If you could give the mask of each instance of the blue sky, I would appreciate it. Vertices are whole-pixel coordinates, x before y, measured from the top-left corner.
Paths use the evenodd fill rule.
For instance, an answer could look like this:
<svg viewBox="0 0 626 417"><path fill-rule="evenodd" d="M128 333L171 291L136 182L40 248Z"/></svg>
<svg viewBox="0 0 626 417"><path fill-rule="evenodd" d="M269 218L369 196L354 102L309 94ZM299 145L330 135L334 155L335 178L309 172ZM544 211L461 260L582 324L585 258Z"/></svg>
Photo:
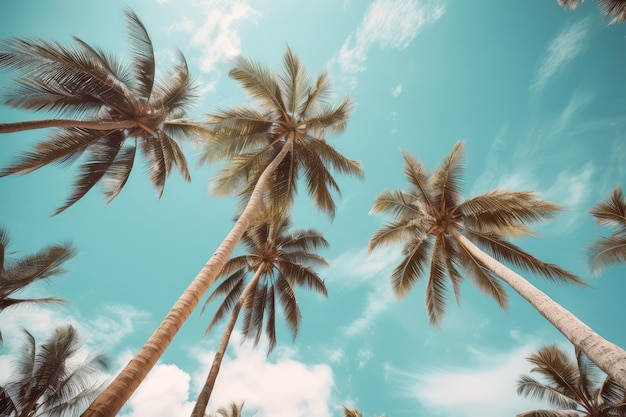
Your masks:
<svg viewBox="0 0 626 417"><path fill-rule="evenodd" d="M539 405L515 394L515 378L531 368L524 358L541 344L557 342L568 348L567 341L514 292L506 313L468 283L463 285L461 306L450 303L442 329L429 328L424 306L424 281L400 302L390 293L388 276L399 259L399 247L367 254L368 240L385 220L368 214L376 195L383 190L404 187L400 150L411 153L432 170L459 139L466 142L465 196L471 196L497 187L536 190L545 198L567 207L555 220L536 229L539 237L514 242L541 258L578 274L594 288L564 287L528 277L532 282L612 342L626 348L626 331L618 311L623 302L625 266L611 267L598 279L589 273L585 256L586 245L608 231L595 228L588 210L618 184L626 185L626 88L623 77L626 25L606 25L594 1L585 2L574 12L563 10L554 1L528 0L523 2L390 0L361 1L209 0L156 0L93 2L63 1L37 2L33 0L1 4L4 19L0 36L36 37L68 44L74 36L125 57L128 50L122 9L132 7L150 32L161 71L172 65L175 49L182 50L203 92L191 115L198 120L216 109L249 102L240 87L227 77L229 58L240 53L276 69L288 44L313 74L329 69L338 101L348 93L357 106L345 133L329 140L347 157L361 161L366 176L361 180L337 176L342 193L333 223L315 210L304 194L295 202L294 226L321 230L332 247L323 253L332 266L320 272L328 284L329 298L298 292L304 322L294 344L284 326L279 327L279 346L267 359L263 350L240 344L236 334L224 362L210 408L245 399L246 409L260 417L341 416L340 404L359 407L365 415L468 417L513 415ZM19 347L21 326L44 340L56 324L76 323L89 351L104 349L113 359L115 372L137 351L230 230L236 201L212 196L207 187L217 167L196 166L198 151L189 145L184 150L193 168L191 185L173 173L159 201L139 164L122 193L107 207L98 189L57 217L49 216L67 197L75 170L53 166L24 176L0 178L0 221L12 235L11 250L27 253L64 239L71 239L81 252L68 263L69 272L29 291L28 295L55 295L70 301L65 307L21 309L0 314L5 344L0 361L0 380L11 374L11 358ZM222 327L202 337L211 315L194 312L160 362L121 414L127 417L188 416L218 342ZM0 166L6 166L16 155L47 136L44 130L2 136L0 143ZM46 117L0 107L0 123ZM0 90L9 84L6 74L0 74Z"/></svg>

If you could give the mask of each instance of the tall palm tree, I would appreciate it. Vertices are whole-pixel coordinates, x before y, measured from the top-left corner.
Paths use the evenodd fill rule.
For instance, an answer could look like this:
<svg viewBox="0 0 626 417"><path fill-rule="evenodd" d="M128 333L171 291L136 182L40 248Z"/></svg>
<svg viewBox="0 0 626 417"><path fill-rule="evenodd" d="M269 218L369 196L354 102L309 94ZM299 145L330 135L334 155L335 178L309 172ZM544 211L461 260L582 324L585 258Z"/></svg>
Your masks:
<svg viewBox="0 0 626 417"><path fill-rule="evenodd" d="M207 328L207 333L230 311L231 315L212 363L211 369L193 410L192 417L203 417L218 375L222 360L241 309L245 310L242 333L246 339L253 339L255 347L259 342L265 320L265 333L269 342L268 354L272 351L276 343L275 309L276 299L281 304L287 324L295 340L300 325L301 315L294 291L295 286L306 286L326 296L327 291L323 281L311 267L316 266L327 266L326 260L312 251L328 247L328 243L319 232L308 230L289 232L289 221L264 221L252 227L243 235L242 242L247 249L247 254L231 258L224 266L219 276L224 278L221 284L215 288L205 303L204 307L220 295L224 295L224 299ZM245 279L249 272L254 274L247 285Z"/></svg>
<svg viewBox="0 0 626 417"><path fill-rule="evenodd" d="M375 233L370 242L369 250L395 243L402 243L404 258L393 272L391 278L392 288L399 297L404 296L429 268L429 277L426 286L426 307L431 324L438 325L443 317L449 280L458 303L460 284L463 278L462 271L469 275L479 290L495 299L502 308L507 307L507 295L501 281L509 285L533 306L577 347L604 371L626 388L626 351L603 339L590 328L519 275L500 262L506 262L516 267L558 282L583 284L577 277L555 265L545 263L507 241L507 237L531 233L526 224L551 218L561 208L555 204L541 200L531 191L514 192L497 189L461 202L460 181L462 172L463 142L458 142L438 169L431 174L427 173L422 164L410 155L404 154L404 172L410 184L409 190L384 191L378 195L371 212L377 214L391 214L394 219Z"/></svg>
<svg viewBox="0 0 626 417"><path fill-rule="evenodd" d="M37 349L34 337L25 330L26 341L17 364L17 368L10 381L0 388L0 415L6 416L25 417L35 416L60 417L76 416L85 409L101 388L97 380L101 371L108 367L106 358L102 355L96 355L77 363L77 358L81 345L75 329L71 326L57 328L54 335Z"/></svg>
<svg viewBox="0 0 626 417"><path fill-rule="evenodd" d="M521 375L517 384L517 391L519 395L541 400L545 399L559 410L535 410L519 414L517 417L612 417L626 416L626 390L618 385L608 377L600 385L595 367L580 351L576 349L576 360L572 359L560 348L555 344L540 348L537 352L532 354L526 359L535 366L530 371L540 375L546 380L544 382L529 375Z"/></svg>
<svg viewBox="0 0 626 417"><path fill-rule="evenodd" d="M34 282L61 274L66 271L61 267L63 263L75 256L76 250L70 243L66 242L49 246L34 254L13 260L7 260L6 255L6 250L10 242L9 233L0 225L0 311L25 303L57 303L63 301L53 297L32 299L14 298L15 294ZM2 338L0 333L0 343Z"/></svg>
<svg viewBox="0 0 626 417"><path fill-rule="evenodd" d="M22 153L12 165L0 170L0 177L15 174L25 174L47 165L73 162L86 153L69 197L53 214L59 214L81 198L98 182L103 185L108 202L115 198L127 182L134 163L138 146L148 162L151 181L160 197L167 177L175 165L186 180L190 180L186 159L176 140L188 137L196 137L205 131L200 126L184 118L185 111L194 97L194 86L184 58L180 53L179 61L164 80L156 79L155 59L152 43L144 25L132 11L126 10L125 14L132 59L131 68L121 64L117 58L76 38L73 47L67 47L37 39L32 40L12 38L0 42L0 69L17 73L14 87L9 93L5 104L18 109L55 112L72 119L52 119L0 124L0 133L54 127L49 139L36 145L32 150Z"/></svg>
<svg viewBox="0 0 626 417"><path fill-rule="evenodd" d="M210 145L204 157L206 161L224 158L231 162L216 181L216 191L221 194L227 191L244 196L245 201L235 225L190 285L176 302L159 327L131 361L82 416L89 417L111 417L115 415L147 375L215 279L255 217L266 206L285 204L281 209L286 212L296 192L296 179L303 173L310 194L319 208L332 216L336 207L330 190L338 191L338 187L330 171L362 176L360 164L343 156L327 143L325 138L328 133L340 133L345 129L352 107L347 97L336 107L329 105L330 81L327 73L322 73L313 82L298 58L288 48L284 56L283 72L277 75L254 61L239 57L228 74L240 83L255 101L256 107L240 106L209 116L213 132Z"/></svg>
<svg viewBox="0 0 626 417"><path fill-rule="evenodd" d="M607 226L615 231L608 237L602 237L593 243L589 248L589 256L593 272L598 275L602 272L604 268L617 263L622 263L626 262L626 199L623 195L621 187L617 186L608 198L599 202L589 211L594 217L598 226Z"/></svg>
<svg viewBox="0 0 626 417"><path fill-rule="evenodd" d="M626 0L595 0L605 17L605 19L609 19L609 24L616 23L620 23L626 21ZM571 10L575 10L583 0L557 0L557 3L562 6Z"/></svg>

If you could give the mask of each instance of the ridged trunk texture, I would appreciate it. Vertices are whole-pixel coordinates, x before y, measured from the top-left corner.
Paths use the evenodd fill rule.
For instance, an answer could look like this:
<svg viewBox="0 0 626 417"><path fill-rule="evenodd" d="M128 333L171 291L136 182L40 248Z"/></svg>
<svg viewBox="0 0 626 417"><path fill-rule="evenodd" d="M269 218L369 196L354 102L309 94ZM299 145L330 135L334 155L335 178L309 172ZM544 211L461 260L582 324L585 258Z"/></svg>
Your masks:
<svg viewBox="0 0 626 417"><path fill-rule="evenodd" d="M283 148L276 157L266 168L260 177L245 208L230 232L222 243L177 301L157 329L146 343L135 356L81 416L86 417L114 417L135 391L162 355L180 328L195 308L208 289L214 282L220 271L229 258L242 236L258 213L262 200L262 192L269 177L286 155L292 143L292 138L287 140Z"/></svg>
<svg viewBox="0 0 626 417"><path fill-rule="evenodd" d="M205 383L199 395L190 417L204 417L206 409L216 381L221 365L222 361L235 325L244 301L256 286L262 273L260 268L255 273L254 277L246 287L232 311L216 353L213 360L210 370Z"/></svg>
<svg viewBox="0 0 626 417"><path fill-rule="evenodd" d="M520 295L536 308L538 312L558 329L574 346L580 348L583 353L604 372L624 388L626 388L626 352L618 346L604 339L566 309L535 287L522 277L493 258L476 246L468 239L457 231L451 231L460 244L464 246L471 254L511 287Z"/></svg>
<svg viewBox="0 0 626 417"><path fill-rule="evenodd" d="M48 128L81 128L93 130L110 130L132 128L141 126L138 122L133 120L111 121L104 121L96 120L86 121L66 119L48 119L41 120L18 122L0 124L0 134L17 132L21 131Z"/></svg>

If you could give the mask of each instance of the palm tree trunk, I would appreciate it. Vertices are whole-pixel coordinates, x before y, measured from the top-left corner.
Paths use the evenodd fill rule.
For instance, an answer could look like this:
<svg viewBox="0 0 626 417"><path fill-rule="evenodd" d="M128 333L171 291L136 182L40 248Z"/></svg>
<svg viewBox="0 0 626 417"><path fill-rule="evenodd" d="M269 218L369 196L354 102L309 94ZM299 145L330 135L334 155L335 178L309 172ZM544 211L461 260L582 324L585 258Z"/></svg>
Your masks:
<svg viewBox="0 0 626 417"><path fill-rule="evenodd" d="M233 309L229 320L225 329L217 351L215 355L208 375L205 383L201 391L191 414L191 417L204 417L207 406L218 375L223 357L226 350L233 330L239 314L245 300L257 285L258 281L262 274L260 267L255 273L254 277L246 287Z"/></svg>
<svg viewBox="0 0 626 417"><path fill-rule="evenodd" d="M214 282L221 269L229 258L237 244L257 214L262 202L262 193L270 176L289 151L293 142L293 135L287 139L283 148L276 157L266 168L260 177L243 212L225 239L177 301L151 337L135 356L81 416L86 417L111 417L115 416L145 378L169 345L180 328L195 308L208 289Z"/></svg>
<svg viewBox="0 0 626 417"><path fill-rule="evenodd" d="M107 130L131 128L140 127L139 122L132 120L111 121L89 120L85 121L66 119L48 119L41 120L18 122L0 124L0 134L5 133L10 133L28 130L40 129L53 127L58 128L81 128L95 130Z"/></svg>
<svg viewBox="0 0 626 417"><path fill-rule="evenodd" d="M604 339L571 313L519 275L502 264L484 252L456 230L450 231L458 242L491 271L510 286L533 306L538 312L558 329L575 347L580 348L583 353L603 371L621 386L626 389L626 352L616 345Z"/></svg>

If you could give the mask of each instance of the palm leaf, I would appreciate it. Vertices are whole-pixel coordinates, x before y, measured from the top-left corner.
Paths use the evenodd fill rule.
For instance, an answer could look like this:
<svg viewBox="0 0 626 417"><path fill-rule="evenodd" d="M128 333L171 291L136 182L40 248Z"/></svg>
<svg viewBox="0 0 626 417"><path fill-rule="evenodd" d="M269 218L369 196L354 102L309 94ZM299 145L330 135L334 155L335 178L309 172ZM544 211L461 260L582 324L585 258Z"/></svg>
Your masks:
<svg viewBox="0 0 626 417"><path fill-rule="evenodd" d="M595 219L598 226L609 226L607 227L622 229L626 227L626 199L623 195L621 187L617 186L609 197L605 200L599 202L589 211Z"/></svg>
<svg viewBox="0 0 626 417"><path fill-rule="evenodd" d="M541 400L545 400L557 407L563 408L578 409L578 403L574 401L566 395L547 385L543 384L535 379L527 375L521 375L517 383L517 393L526 397ZM577 413L576 417L580 417Z"/></svg>
<svg viewBox="0 0 626 417"><path fill-rule="evenodd" d="M429 318L430 325L436 326L440 324L445 312L446 286L446 269L445 254L443 251L443 242L441 238L436 238L431 256L430 273L426 288L426 308Z"/></svg>
<svg viewBox="0 0 626 417"><path fill-rule="evenodd" d="M301 109L300 113L303 119L306 120L310 118L310 113L318 111L318 106L331 97L330 78L329 73L325 71L318 75L314 83L309 88L307 92L307 97Z"/></svg>
<svg viewBox="0 0 626 417"><path fill-rule="evenodd" d="M588 249L588 254L592 270L595 275L600 275L605 268L614 264L626 262L626 236L624 237L610 236L612 237L602 237L594 242Z"/></svg>
<svg viewBox="0 0 626 417"><path fill-rule="evenodd" d="M610 19L609 24L625 22L626 18L626 1L622 0L596 0L606 19Z"/></svg>
<svg viewBox="0 0 626 417"><path fill-rule="evenodd" d="M516 417L580 417L580 413L575 410L547 410L540 409L518 414L517 413Z"/></svg>
<svg viewBox="0 0 626 417"><path fill-rule="evenodd" d="M309 84L308 74L298 57L287 46L283 59L283 74L279 75L284 95L285 107L292 115L297 113L302 106L304 98L304 87Z"/></svg>
<svg viewBox="0 0 626 417"><path fill-rule="evenodd" d="M139 96L141 100L147 102L151 99L152 90L155 78L155 60L152 42L144 25L132 10L126 9L124 12L126 20L126 27L128 36L132 50L133 66L136 80L139 82L135 89L135 93Z"/></svg>
<svg viewBox="0 0 626 417"><path fill-rule="evenodd" d="M135 158L136 152L136 145L134 146L124 146L117 155L105 174L102 181L103 182L104 194L107 199L108 197L107 204L111 202L119 193L126 183L131 173Z"/></svg>
<svg viewBox="0 0 626 417"><path fill-rule="evenodd" d="M308 135L304 138L311 151L318 155L321 160L332 169L342 174L347 174L362 178L364 174L361 166L358 161L349 159L340 154L336 149L328 144L324 139L313 137Z"/></svg>
<svg viewBox="0 0 626 417"><path fill-rule="evenodd" d="M464 153L464 147L463 142L457 142L448 156L443 161L438 169L434 171L429 180L430 190L432 190L432 201L441 209L451 208L457 206L461 198L460 193L460 186L461 176L463 172L463 167L462 165Z"/></svg>
<svg viewBox="0 0 626 417"><path fill-rule="evenodd" d="M391 285L396 296L400 298L404 297L417 281L424 275L427 259L432 249L432 245L429 239L416 237L405 246L403 253L405 256L401 263L393 270L391 277Z"/></svg>
<svg viewBox="0 0 626 417"><path fill-rule="evenodd" d="M310 116L310 117L303 121L303 125L314 135L323 135L327 132L340 133L345 131L349 117L354 110L354 106L347 95L339 105L334 107L330 105L321 106L320 110Z"/></svg>
<svg viewBox="0 0 626 417"><path fill-rule="evenodd" d="M256 62L240 56L234 59L234 66L229 72L229 76L240 84L249 94L254 99L263 104L266 108L270 108L280 112L283 117L287 118L286 108L283 100L279 84L273 76L271 72Z"/></svg>
<svg viewBox="0 0 626 417"><path fill-rule="evenodd" d="M291 331L293 340L297 335L301 319L301 315L293 289L288 280L280 273L274 284L279 296L279 300L282 307L287 325Z"/></svg>

